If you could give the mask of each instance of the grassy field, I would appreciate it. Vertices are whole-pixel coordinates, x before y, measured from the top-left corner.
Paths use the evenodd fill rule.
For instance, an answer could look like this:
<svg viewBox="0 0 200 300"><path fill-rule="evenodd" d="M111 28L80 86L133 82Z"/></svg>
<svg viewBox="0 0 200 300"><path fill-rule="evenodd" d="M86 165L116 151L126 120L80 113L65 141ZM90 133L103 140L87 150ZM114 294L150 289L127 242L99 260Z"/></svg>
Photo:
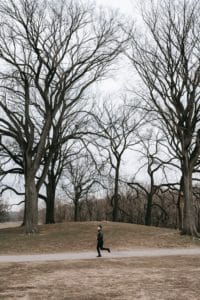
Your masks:
<svg viewBox="0 0 200 300"><path fill-rule="evenodd" d="M49 225L41 225L39 234L28 236L24 234L23 229L19 227L11 228L4 228L0 229L0 254L10 254L51 253L73 251L88 251L95 250L96 246L96 229L99 222L79 222L77 223L65 223ZM102 222L105 238L105 243L114 250L126 250L136 248L152 247L156 248L167 247L183 247L200 246L200 242L196 241L189 237L181 236L178 231L174 230L130 224L122 223Z"/></svg>
<svg viewBox="0 0 200 300"><path fill-rule="evenodd" d="M200 293L199 279L200 275L200 256L175 256L177 257L131 258L123 258L64 261L56 262L6 263L0 264L0 300L7 300L14 299L35 300L112 300L133 300L137 299L146 300L198 300ZM66 223L40 226L40 233L33 236L26 236L20 227L0 228L0 254L12 254L49 253L69 251L88 251L95 250L96 242L96 228L99 222L88 222L84 223ZM113 250L123 250L139 248L186 247L200 246L200 242L189 237L181 236L178 231L130 224L103 222L105 241Z"/></svg>
<svg viewBox="0 0 200 300"><path fill-rule="evenodd" d="M146 300L198 300L200 293L199 276L200 278L200 256L193 257L136 258L116 259L105 259L85 261L39 263L7 264L0 264L0 299L7 300L13 299L50 300L115 300L133 300L137 299Z"/></svg>

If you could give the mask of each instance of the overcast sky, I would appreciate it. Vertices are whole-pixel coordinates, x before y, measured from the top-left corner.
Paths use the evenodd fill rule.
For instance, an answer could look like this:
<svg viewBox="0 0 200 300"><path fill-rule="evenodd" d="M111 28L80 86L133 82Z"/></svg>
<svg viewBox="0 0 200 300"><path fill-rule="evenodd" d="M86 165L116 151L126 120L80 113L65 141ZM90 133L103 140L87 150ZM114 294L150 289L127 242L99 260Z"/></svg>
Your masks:
<svg viewBox="0 0 200 300"><path fill-rule="evenodd" d="M131 71L131 69L128 60L123 59L122 63L118 64L117 66L117 70L114 72L108 74L108 78L99 84L97 82L97 86L100 87L101 93L101 97L104 97L110 94L111 95L119 95L125 93L125 90L130 87L131 82L133 82L132 78L133 74L130 75ZM140 0L96 0L95 3L99 6L106 7L118 10L120 14L127 16L131 16L134 20L136 20L138 15L138 11L137 7ZM130 18L127 19L130 20ZM95 87L96 89L96 84Z"/></svg>
<svg viewBox="0 0 200 300"><path fill-rule="evenodd" d="M138 0L96 0L96 2L98 5L107 6L114 8L119 9L121 13L130 14L132 10L133 12L134 3L138 2L136 1Z"/></svg>

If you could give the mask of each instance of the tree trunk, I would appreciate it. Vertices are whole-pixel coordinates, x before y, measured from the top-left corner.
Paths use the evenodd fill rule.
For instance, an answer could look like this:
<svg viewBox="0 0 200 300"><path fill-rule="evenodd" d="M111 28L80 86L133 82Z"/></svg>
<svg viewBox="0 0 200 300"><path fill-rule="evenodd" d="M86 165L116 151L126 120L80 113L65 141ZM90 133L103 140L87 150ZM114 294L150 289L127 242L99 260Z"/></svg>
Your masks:
<svg viewBox="0 0 200 300"><path fill-rule="evenodd" d="M115 180L114 193L112 199L113 210L112 215L112 221L115 222L119 221L119 206L118 208L119 204L119 170L120 164L118 161L117 166L115 172Z"/></svg>
<svg viewBox="0 0 200 300"><path fill-rule="evenodd" d="M75 200L74 203L74 222L77 222L78 220L78 200Z"/></svg>
<svg viewBox="0 0 200 300"><path fill-rule="evenodd" d="M187 162L184 166L183 171L183 189L184 199L183 218L183 223L182 234L185 234L193 236L198 236L198 234L196 226L194 208L192 198L192 173L189 168Z"/></svg>
<svg viewBox="0 0 200 300"><path fill-rule="evenodd" d="M183 193L181 189L179 192L177 204L176 207L177 205L177 215L178 223L178 227L180 231L183 229L183 214L184 202Z"/></svg>
<svg viewBox="0 0 200 300"><path fill-rule="evenodd" d="M87 209L89 217L89 221L92 221L93 212L93 208L94 204L92 203L86 198L86 201Z"/></svg>
<svg viewBox="0 0 200 300"><path fill-rule="evenodd" d="M53 194L51 194L47 196L46 207L46 218L45 223L48 224L54 224L55 222L54 214L55 206L55 195Z"/></svg>
<svg viewBox="0 0 200 300"><path fill-rule="evenodd" d="M55 206L55 188L56 188L54 180L48 176L48 181L49 179L46 189L47 196L46 205L46 224L54 224L55 222L54 214Z"/></svg>
<svg viewBox="0 0 200 300"><path fill-rule="evenodd" d="M147 226L151 226L152 220L152 199L153 197L151 193L148 195L147 202L147 206L145 216L145 225Z"/></svg>
<svg viewBox="0 0 200 300"><path fill-rule="evenodd" d="M24 201L24 206L23 219L21 226L22 227L26 226L25 225L26 215L26 197Z"/></svg>
<svg viewBox="0 0 200 300"><path fill-rule="evenodd" d="M182 231L183 227L183 213L184 205L183 188L183 177L182 175L180 182L180 187L178 196L177 205L176 203L177 211L177 221L179 230Z"/></svg>
<svg viewBox="0 0 200 300"><path fill-rule="evenodd" d="M28 172L27 176L25 178L25 197L26 201L25 218L25 231L27 234L34 233L38 232L38 196L35 181L35 177L36 176L32 175L32 172Z"/></svg>

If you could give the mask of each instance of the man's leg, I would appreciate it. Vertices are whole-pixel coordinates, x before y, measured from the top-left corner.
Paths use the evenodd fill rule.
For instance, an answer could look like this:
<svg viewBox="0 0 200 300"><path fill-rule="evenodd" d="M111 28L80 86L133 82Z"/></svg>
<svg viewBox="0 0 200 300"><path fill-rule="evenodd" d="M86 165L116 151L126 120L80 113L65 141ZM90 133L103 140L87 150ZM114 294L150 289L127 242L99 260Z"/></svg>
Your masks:
<svg viewBox="0 0 200 300"><path fill-rule="evenodd" d="M110 251L111 253L110 248L105 248L104 249L103 244L102 242L100 249L106 251L108 251L110 254Z"/></svg>
<svg viewBox="0 0 200 300"><path fill-rule="evenodd" d="M97 247L98 257L101 257L101 251L100 253L101 246L98 241L97 243Z"/></svg>

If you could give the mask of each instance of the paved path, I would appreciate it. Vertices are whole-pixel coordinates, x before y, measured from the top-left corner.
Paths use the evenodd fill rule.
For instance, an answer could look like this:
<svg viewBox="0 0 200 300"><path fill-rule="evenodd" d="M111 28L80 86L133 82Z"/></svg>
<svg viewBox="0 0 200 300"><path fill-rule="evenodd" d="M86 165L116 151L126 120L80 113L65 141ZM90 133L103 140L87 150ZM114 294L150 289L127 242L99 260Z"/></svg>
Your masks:
<svg viewBox="0 0 200 300"><path fill-rule="evenodd" d="M0 255L0 263L21 262L42 262L51 261L74 260L79 260L96 259L96 252L68 252L64 253L44 254L22 255ZM126 251L112 251L110 254L106 252L102 252L103 258L118 258L139 257L150 257L173 256L181 256L196 255L200 255L200 248L171 248L149 249L138 249ZM101 257L97 259L102 259Z"/></svg>

